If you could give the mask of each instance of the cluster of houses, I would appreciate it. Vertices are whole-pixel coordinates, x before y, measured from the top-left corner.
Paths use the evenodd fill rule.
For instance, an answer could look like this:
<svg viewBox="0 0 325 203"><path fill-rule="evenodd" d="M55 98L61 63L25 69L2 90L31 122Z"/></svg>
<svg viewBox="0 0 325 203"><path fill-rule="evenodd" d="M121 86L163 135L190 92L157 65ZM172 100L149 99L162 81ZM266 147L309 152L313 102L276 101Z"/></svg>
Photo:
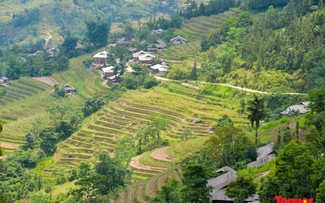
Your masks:
<svg viewBox="0 0 325 203"><path fill-rule="evenodd" d="M147 66L150 70L152 74L157 74L163 76L167 74L169 68L166 63L161 60L157 60L157 57L153 54L158 51L166 49L168 47L168 43L163 40L159 39L152 43L146 46L146 51L140 51L135 47L131 47L131 44L135 41L132 37L134 36L124 36L117 39L114 45L115 46L125 46L129 47L129 51L132 55L132 59L127 63L128 68L126 73L133 72L132 68L128 66L128 64L137 63ZM112 66L110 64L108 60L109 53L107 51L103 51L98 53L93 56L92 67L102 70L102 74L103 78L113 82L117 82L119 77L120 77L120 73ZM171 39L170 43L175 45L187 43L187 40L181 36L176 37ZM161 28L156 30L152 30L151 35L158 35L164 32Z"/></svg>
<svg viewBox="0 0 325 203"><path fill-rule="evenodd" d="M237 176L237 172L233 169L227 166L221 168L216 170L218 176L214 178L208 180L208 185L213 187L213 189L211 193L211 202L214 203L234 203L235 201L234 199L227 196L226 193L226 189L231 181L232 181L236 180ZM249 167L258 166L269 161L270 161L275 158L275 153L273 149L273 147L274 143L272 142L265 146L261 147L257 149L258 156L256 161L250 163L246 166ZM259 203L259 195L255 194L245 199L245 203Z"/></svg>

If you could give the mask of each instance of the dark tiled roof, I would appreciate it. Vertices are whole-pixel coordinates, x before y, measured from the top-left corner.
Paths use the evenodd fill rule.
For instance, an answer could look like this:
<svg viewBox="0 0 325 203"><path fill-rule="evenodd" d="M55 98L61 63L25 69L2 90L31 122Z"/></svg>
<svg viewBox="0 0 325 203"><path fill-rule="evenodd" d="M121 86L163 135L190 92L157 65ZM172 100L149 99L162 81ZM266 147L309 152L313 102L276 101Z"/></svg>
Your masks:
<svg viewBox="0 0 325 203"><path fill-rule="evenodd" d="M257 161L250 162L252 163L247 164L247 167L258 166L271 160L274 158L275 158L274 150L273 149L274 143L272 142L264 146L258 148L257 151L258 156L256 160Z"/></svg>

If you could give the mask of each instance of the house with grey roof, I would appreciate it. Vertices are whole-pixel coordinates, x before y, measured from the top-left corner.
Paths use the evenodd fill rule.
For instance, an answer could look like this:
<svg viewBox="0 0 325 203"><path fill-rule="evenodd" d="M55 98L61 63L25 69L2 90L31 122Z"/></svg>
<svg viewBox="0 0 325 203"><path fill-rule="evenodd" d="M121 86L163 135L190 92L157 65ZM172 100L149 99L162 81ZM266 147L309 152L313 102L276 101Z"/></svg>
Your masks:
<svg viewBox="0 0 325 203"><path fill-rule="evenodd" d="M52 58L57 57L60 53L60 52L59 48L55 47L53 48L52 48L46 51L47 52L47 56L50 58Z"/></svg>
<svg viewBox="0 0 325 203"><path fill-rule="evenodd" d="M220 175L214 178L208 180L208 185L213 187L213 189L211 195L211 202L214 203L234 203L234 199L227 196L226 193L226 189L230 182L235 180L237 177L237 172L231 168L227 166L221 168L216 171ZM251 197L245 199L245 203L259 203L259 198L256 194Z"/></svg>
<svg viewBox="0 0 325 203"><path fill-rule="evenodd" d="M0 79L0 84L5 84L9 82L9 78L4 76L1 76Z"/></svg>
<svg viewBox="0 0 325 203"><path fill-rule="evenodd" d="M93 61L92 66L95 67L101 67L106 66L107 63L108 65L108 54L110 54L106 51L101 51L103 52L100 52L94 55L93 57Z"/></svg>
<svg viewBox="0 0 325 203"><path fill-rule="evenodd" d="M286 110L280 113L282 115L293 115L297 113L302 114L304 114L310 111L310 108L309 110L308 105L311 103L308 101L304 102L301 102L297 104L287 107Z"/></svg>
<svg viewBox="0 0 325 203"><path fill-rule="evenodd" d="M163 64L157 64L155 65L150 67L152 75L153 74L158 74L162 76L162 75L166 75L168 71L168 67L169 68L167 65Z"/></svg>
<svg viewBox="0 0 325 203"><path fill-rule="evenodd" d="M158 35L162 33L163 32L165 31L162 29L155 29L157 30L153 30L152 29L151 34L156 35Z"/></svg>
<svg viewBox="0 0 325 203"><path fill-rule="evenodd" d="M131 41L124 37L120 38L118 38L116 42L116 45L119 46L127 46L131 44Z"/></svg>
<svg viewBox="0 0 325 203"><path fill-rule="evenodd" d="M158 50L162 50L166 48L167 47L167 43L164 41L160 39L158 40L154 43L148 45L147 47L147 51L153 52L157 52Z"/></svg>
<svg viewBox="0 0 325 203"><path fill-rule="evenodd" d="M247 164L247 167L251 167L258 166L270 161L275 158L276 155L274 149L273 151L274 143L272 142L264 146L258 148L257 151L258 156L256 160L257 161L250 162L252 163Z"/></svg>
<svg viewBox="0 0 325 203"><path fill-rule="evenodd" d="M66 95L76 94L77 90L77 89L72 86L66 84L65 86L64 84L64 88L66 92Z"/></svg>
<svg viewBox="0 0 325 203"><path fill-rule="evenodd" d="M176 45L180 44L184 44L188 42L186 39L181 36L177 36L177 37L171 39L170 42Z"/></svg>
<svg viewBox="0 0 325 203"><path fill-rule="evenodd" d="M84 45L78 42L77 43L75 47L76 50L85 50L86 48Z"/></svg>

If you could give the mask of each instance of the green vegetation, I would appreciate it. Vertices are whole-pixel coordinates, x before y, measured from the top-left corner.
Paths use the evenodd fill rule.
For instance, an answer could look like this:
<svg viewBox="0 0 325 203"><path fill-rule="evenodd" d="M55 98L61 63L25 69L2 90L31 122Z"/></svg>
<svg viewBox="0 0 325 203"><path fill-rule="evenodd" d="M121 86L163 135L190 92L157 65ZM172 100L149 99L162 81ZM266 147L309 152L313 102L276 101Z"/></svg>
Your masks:
<svg viewBox="0 0 325 203"><path fill-rule="evenodd" d="M275 194L285 197L315 197L317 203L323 200L324 178L322 171L324 167L324 87L323 61L324 43L324 6L322 0L297 2L280 0L260 2L249 0L241 2L220 0L210 0L206 4L187 1L185 7L173 15L181 4L177 4L173 1L91 1L87 0L45 1L41 4L37 0L17 1L14 8L11 2L0 1L0 8L5 4L8 9L0 19L0 28L12 35L0 35L1 46L13 45L9 48L0 50L0 74L10 77L10 82L0 87L0 117L4 122L0 128L4 151L0 150L0 202L13 202L27 199L33 202L162 202L209 202L212 188L207 186L208 179L215 177L217 168L227 166L236 169L238 177L227 186L226 194L239 202L257 192L264 203L274 201ZM166 61L169 67L167 77L175 80L162 79L151 75L148 66L131 62L131 47L140 50L160 39L166 41L168 48L157 52L153 65ZM114 81L106 75L101 79L101 71L92 66L92 57L96 52L109 51L108 63L113 66ZM270 142L274 142L274 150L278 156L275 160L255 167L246 164L256 160L258 154L256 148ZM280 114L287 106L309 100L311 111L303 115L296 114L281 118ZM168 42L177 35L183 35L190 43L175 46ZM67 94L63 85L74 86L78 94ZM130 42L129 46L108 44L123 39ZM306 92L315 87L321 87L306 94L293 94L288 92ZM242 88L238 86L274 92L274 94ZM163 29L161 35L150 31L158 28ZM141 17L149 17L154 13L160 14L144 21ZM17 7L22 4L26 4L25 10ZM51 77L25 78L51 75ZM114 32L109 32L114 22Z"/></svg>

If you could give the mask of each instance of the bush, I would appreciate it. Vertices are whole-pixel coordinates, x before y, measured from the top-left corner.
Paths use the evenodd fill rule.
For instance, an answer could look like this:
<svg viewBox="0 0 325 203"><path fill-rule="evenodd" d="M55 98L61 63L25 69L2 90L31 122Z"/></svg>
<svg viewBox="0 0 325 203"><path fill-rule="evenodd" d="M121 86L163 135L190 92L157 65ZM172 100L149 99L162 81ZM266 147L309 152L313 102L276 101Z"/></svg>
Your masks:
<svg viewBox="0 0 325 203"><path fill-rule="evenodd" d="M157 85L158 83L158 81L152 76L147 77L144 81L144 88L149 89Z"/></svg>

